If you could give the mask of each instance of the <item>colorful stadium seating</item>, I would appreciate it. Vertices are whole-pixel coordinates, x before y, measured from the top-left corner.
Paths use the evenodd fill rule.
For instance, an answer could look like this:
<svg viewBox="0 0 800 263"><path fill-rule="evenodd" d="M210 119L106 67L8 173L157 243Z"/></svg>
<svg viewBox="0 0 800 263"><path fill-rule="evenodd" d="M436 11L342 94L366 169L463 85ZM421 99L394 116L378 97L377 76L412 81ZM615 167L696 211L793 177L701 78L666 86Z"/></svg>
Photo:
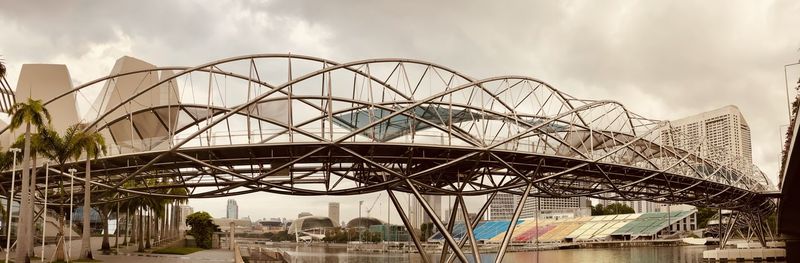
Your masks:
<svg viewBox="0 0 800 263"><path fill-rule="evenodd" d="M652 238L669 225L667 221L675 222L693 214L696 210L689 211L678 211L668 214L663 212L636 214L626 214L584 217L561 220L550 220L542 219L538 221L531 219L519 220L512 235L512 242L525 243L537 241L544 243L561 242L574 242L597 241L616 239L628 240L643 237ZM502 242L510 222L501 220L497 221L483 221L474 230L476 240L492 243ZM466 226L462 223L457 223L454 227L452 232L455 239L466 237ZM437 232L428 240L432 242L443 241L443 236Z"/></svg>

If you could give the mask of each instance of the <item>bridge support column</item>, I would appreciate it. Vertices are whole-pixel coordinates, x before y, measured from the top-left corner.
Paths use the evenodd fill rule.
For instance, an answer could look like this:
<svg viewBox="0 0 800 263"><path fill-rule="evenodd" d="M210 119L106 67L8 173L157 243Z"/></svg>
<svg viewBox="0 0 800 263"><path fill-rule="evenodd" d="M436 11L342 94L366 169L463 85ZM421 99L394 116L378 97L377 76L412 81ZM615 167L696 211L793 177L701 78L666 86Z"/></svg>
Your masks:
<svg viewBox="0 0 800 263"><path fill-rule="evenodd" d="M733 213L735 212L731 211L731 215L728 217L730 218L727 226L727 230L724 230L724 236L721 238L720 243L720 247L721 249L725 247L729 238L732 234L739 216L740 216L740 212ZM722 222L722 218L720 218L720 222ZM722 227L719 231L723 231Z"/></svg>
<svg viewBox="0 0 800 263"><path fill-rule="evenodd" d="M458 214L458 207L459 206L455 205L451 207L447 228L447 232L449 233L453 233L453 229L455 224L456 218ZM445 255L448 255L448 247L450 246L442 246L442 250L439 262L444 263L446 258L445 259ZM457 195L455 204L457 204L459 199L462 197ZM465 218L465 222L467 222L466 220Z"/></svg>
<svg viewBox="0 0 800 263"><path fill-rule="evenodd" d="M466 230L469 240L470 241L474 259L476 263L481 263L479 250L477 246L476 240L474 234L474 229L471 222L469 220L469 215L464 201L462 196L458 196L457 200L458 204L454 205L454 209L460 205L466 228ZM461 245L459 243L459 248Z"/></svg>
<svg viewBox="0 0 800 263"><path fill-rule="evenodd" d="M760 214L756 214L754 217L754 229L761 245L763 248L767 248L767 244L765 235L764 222Z"/></svg>
<svg viewBox="0 0 800 263"><path fill-rule="evenodd" d="M414 230L414 228L410 221L406 215L395 195L392 190L387 190L389 196L399 215L409 234L409 236L412 241L420 254L421 258L424 263L430 263L430 259L421 245L419 237Z"/></svg>
<svg viewBox="0 0 800 263"><path fill-rule="evenodd" d="M518 203L513 216L510 222L502 242L496 258L494 263L500 263L502 260L513 235L513 231L520 216L523 207L526 201L532 187L534 183L530 182L527 185L523 195L521 197L519 203Z"/></svg>
<svg viewBox="0 0 800 263"><path fill-rule="evenodd" d="M413 184L409 179L405 179L407 186L411 189L413 194L422 207L431 219L436 227L444 237L446 242L451 248L457 257L463 262L468 262L465 255L456 242L452 236L451 233L447 232L447 229L424 198L422 196Z"/></svg>
<svg viewBox="0 0 800 263"><path fill-rule="evenodd" d="M469 224L472 230L468 230L468 232L471 236L471 240L473 248L473 251L477 251L477 244L474 238L474 229L478 224L481 220L498 192L493 192L487 199L487 200L477 214L475 219ZM455 258L455 254L450 254L447 259L446 263L452 263ZM467 240L462 238L459 242L459 248L463 247ZM467 212L466 207L462 201L462 207L466 213ZM480 261L475 260L479 263Z"/></svg>

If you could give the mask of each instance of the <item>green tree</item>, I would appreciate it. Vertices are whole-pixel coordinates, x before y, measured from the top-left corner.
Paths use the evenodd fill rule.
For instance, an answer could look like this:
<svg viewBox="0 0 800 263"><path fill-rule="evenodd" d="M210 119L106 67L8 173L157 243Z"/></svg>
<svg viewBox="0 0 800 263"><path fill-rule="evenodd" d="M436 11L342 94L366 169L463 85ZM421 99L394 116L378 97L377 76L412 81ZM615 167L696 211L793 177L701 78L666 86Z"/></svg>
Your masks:
<svg viewBox="0 0 800 263"><path fill-rule="evenodd" d="M0 61L0 79L4 78L6 74L7 68L6 70L6 66L3 60L1 58Z"/></svg>
<svg viewBox="0 0 800 263"><path fill-rule="evenodd" d="M436 230L434 224L432 223L425 223L419 226L422 233L421 239L424 240L426 240L433 235Z"/></svg>
<svg viewBox="0 0 800 263"><path fill-rule="evenodd" d="M77 147L77 143L80 138L80 132L81 128L79 124L71 125L62 135L48 127L40 128L39 133L43 145L42 150L42 155L55 162L61 175L65 174L68 169L67 162L72 159L77 160L81 154L81 149ZM64 247L65 223L66 213L62 204L58 209L58 232L55 256L55 261L65 261ZM60 191L59 195L61 196L60 203L64 204L65 199L68 195L64 186L65 180L65 176L59 176L57 191Z"/></svg>
<svg viewBox="0 0 800 263"><path fill-rule="evenodd" d="M710 208L698 207L697 216L697 220L698 228L706 228L709 220L718 213L718 209Z"/></svg>
<svg viewBox="0 0 800 263"><path fill-rule="evenodd" d="M9 127L12 131L18 129L25 124L25 135L22 165L21 195L20 210L20 223L17 229L17 241L16 262L30 262L29 251L29 245L32 241L32 228L33 220L32 206L30 205L31 195L30 182L31 130L33 126L40 127L49 126L50 122L50 114L41 101L29 98L26 102L17 103L12 106L9 112L11 116Z"/></svg>
<svg viewBox="0 0 800 263"><path fill-rule="evenodd" d="M32 217L33 199L36 193L37 169L37 162L39 154L43 153L47 146L44 142L41 133L42 128L40 127L38 133L31 134L30 143L32 170L30 178L30 197L28 200L28 206L31 207L31 211L27 211L31 214L31 219ZM25 138L22 135L17 138L16 142L11 145L15 148L20 148L24 147ZM30 243L26 246L29 250L28 253L31 257L34 255L33 246L34 248L33 238L25 238ZM35 232L32 228L29 230L32 237Z"/></svg>
<svg viewBox="0 0 800 263"><path fill-rule="evenodd" d="M598 204L592 207L591 211L591 215L594 216L605 215L605 211L603 205L598 203Z"/></svg>
<svg viewBox="0 0 800 263"><path fill-rule="evenodd" d="M212 247L212 240L214 232L219 231L219 227L213 223L211 215L204 211L200 211L191 214L187 216L186 220L186 224L192 228L188 232L195 238L198 247L207 249Z"/></svg>
<svg viewBox="0 0 800 263"><path fill-rule="evenodd" d="M13 153L9 151L0 151L0 170L4 171L10 169L12 165L13 159ZM8 198L6 198L6 206L0 210L0 214L2 215L2 220L8 220L8 216L5 211L9 211L11 207L11 200ZM3 221L2 229L1 233L7 233L7 228L10 224L6 221Z"/></svg>
<svg viewBox="0 0 800 263"><path fill-rule="evenodd" d="M76 145L85 155L85 168L84 173L85 177L84 186L83 226L82 237L82 242L80 258L85 259L93 259L90 239L91 237L90 224L90 220L89 216L91 212L91 163L92 159L97 159L101 154L105 154L107 150L104 138L101 134L93 129L84 130L80 135Z"/></svg>
<svg viewBox="0 0 800 263"><path fill-rule="evenodd" d="M621 203L612 203L607 206L603 209L605 215L626 214L635 213L635 210L629 206L626 205Z"/></svg>

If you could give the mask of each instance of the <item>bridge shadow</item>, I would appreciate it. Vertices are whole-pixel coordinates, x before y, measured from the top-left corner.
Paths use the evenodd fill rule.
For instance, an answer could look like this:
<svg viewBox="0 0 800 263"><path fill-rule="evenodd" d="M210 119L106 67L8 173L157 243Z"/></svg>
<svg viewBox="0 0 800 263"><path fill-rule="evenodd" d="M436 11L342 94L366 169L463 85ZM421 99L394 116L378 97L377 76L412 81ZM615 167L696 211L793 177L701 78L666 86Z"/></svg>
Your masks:
<svg viewBox="0 0 800 263"><path fill-rule="evenodd" d="M793 119L788 146L784 155L784 166L782 167L782 176L780 184L780 199L778 209L778 230L787 240L787 258L800 258L800 222L800 205L797 204L800 202L800 191L796 191L800 186L800 178L797 177L800 172L800 138L798 138L798 132L800 129L800 123ZM794 113L796 117L800 108L798 108Z"/></svg>

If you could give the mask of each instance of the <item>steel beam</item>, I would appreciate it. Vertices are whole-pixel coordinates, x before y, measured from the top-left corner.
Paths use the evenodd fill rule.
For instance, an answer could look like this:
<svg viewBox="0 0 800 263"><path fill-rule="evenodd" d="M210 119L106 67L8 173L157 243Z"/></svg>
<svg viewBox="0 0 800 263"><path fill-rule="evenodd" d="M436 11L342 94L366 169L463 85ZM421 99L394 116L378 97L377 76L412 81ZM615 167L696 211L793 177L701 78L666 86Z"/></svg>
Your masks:
<svg viewBox="0 0 800 263"><path fill-rule="evenodd" d="M458 213L456 212L460 209L458 209L458 200L462 197L460 196L455 197L457 198L456 202L451 208L447 228L447 233L453 233L453 230ZM448 246L442 246L442 250L441 255L439 262L444 263L446 259L446 255L448 255ZM465 222L467 221L466 219Z"/></svg>
<svg viewBox="0 0 800 263"><path fill-rule="evenodd" d="M430 263L430 259L424 249L420 241L419 237L415 231L414 227L409 220L392 190L386 190L399 215L409 234L409 236L420 254L420 255L424 263Z"/></svg>
<svg viewBox="0 0 800 263"><path fill-rule="evenodd" d="M486 211L487 211L498 192L493 192L487 199L487 200L483 205L477 214L476 218L470 223L472 228L474 229L479 223L482 219ZM455 254L451 254L450 256L449 254L447 261L448 263L452 263L453 262L455 258ZM462 238L459 242L459 248L463 247L465 243L467 240Z"/></svg>
<svg viewBox="0 0 800 263"><path fill-rule="evenodd" d="M532 183L528 183L524 192L515 210L514 214L504 237L499 250L495 263L500 263L503 258L507 248L513 235L513 231L516 226L517 220L518 220L531 189L532 187Z"/></svg>
<svg viewBox="0 0 800 263"><path fill-rule="evenodd" d="M407 186L411 189L413 194L422 207L429 216L437 228L444 237L446 241L447 245L449 245L458 258L463 262L467 262L466 257L450 233L447 232L447 229L424 198L422 196L410 180L406 179Z"/></svg>
<svg viewBox="0 0 800 263"><path fill-rule="evenodd" d="M472 250L474 259L476 263L481 263L480 254L474 234L474 229L471 222L469 222L469 215L464 201L462 196L458 196L457 201L461 208L463 218L464 218L467 234L468 235ZM459 246L460 248L460 243Z"/></svg>

